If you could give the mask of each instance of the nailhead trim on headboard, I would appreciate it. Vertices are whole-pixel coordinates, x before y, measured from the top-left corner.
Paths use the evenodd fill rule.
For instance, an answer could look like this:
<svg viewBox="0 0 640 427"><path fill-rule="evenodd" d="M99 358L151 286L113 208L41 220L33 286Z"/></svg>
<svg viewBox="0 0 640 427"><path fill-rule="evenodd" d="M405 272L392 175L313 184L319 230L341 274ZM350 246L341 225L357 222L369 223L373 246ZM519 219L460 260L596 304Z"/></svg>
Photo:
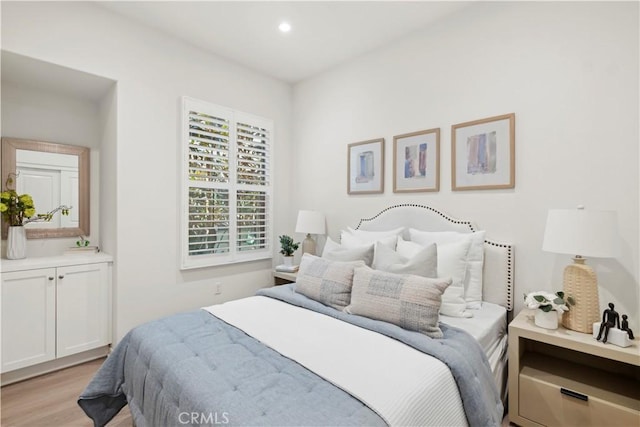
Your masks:
<svg viewBox="0 0 640 427"><path fill-rule="evenodd" d="M507 249L507 275L506 279L507 285L507 309L511 312L513 309L513 286L514 288L513 280L514 274L513 251L513 246L505 244L493 242L485 239L485 243L490 245Z"/></svg>
<svg viewBox="0 0 640 427"><path fill-rule="evenodd" d="M407 203L405 204L399 204L388 207L381 211L373 217L361 219L356 229L359 229L362 224L374 220L386 212L393 209L405 207L413 207L425 209L441 217L447 221L455 224L467 226L471 232L477 231L471 221L459 220L451 217L431 207L424 205ZM513 308L514 266L513 257L513 246L508 244L500 243L485 239L485 244L502 248L506 248L507 252L507 275L506 279L507 289L507 309L512 312Z"/></svg>
<svg viewBox="0 0 640 427"><path fill-rule="evenodd" d="M417 204L398 204L386 208L371 218L361 219L356 229L358 229L363 222L371 221L377 218L383 214L388 211L396 208L407 207L413 207L422 208L430 211L440 216L450 222L455 224L466 225L473 232L477 230L473 226L473 224L469 221L463 221L455 219L431 207L425 205Z"/></svg>

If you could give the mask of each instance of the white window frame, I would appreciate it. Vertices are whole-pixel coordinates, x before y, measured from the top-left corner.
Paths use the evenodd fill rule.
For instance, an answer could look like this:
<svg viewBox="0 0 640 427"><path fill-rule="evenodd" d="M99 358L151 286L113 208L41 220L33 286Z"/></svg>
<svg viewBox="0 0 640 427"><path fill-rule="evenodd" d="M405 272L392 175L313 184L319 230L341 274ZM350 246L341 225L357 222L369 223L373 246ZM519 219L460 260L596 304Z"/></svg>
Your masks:
<svg viewBox="0 0 640 427"><path fill-rule="evenodd" d="M180 141L181 153L180 160L181 192L180 199L181 269L189 269L214 266L272 258L273 254L272 240L273 218L272 190L273 186L272 180L273 126L272 120L185 96L181 98L181 128ZM229 189L229 252L216 254L193 255L189 254L189 187L203 187L207 185L195 185L189 178L189 116L191 110L229 120L229 183L216 183L214 187ZM238 184L236 171L237 153L236 122L244 123L266 129L269 136L267 167L268 184L262 185ZM244 190L258 190L266 193L266 232L264 248L248 251L237 251L238 234L237 229L237 192Z"/></svg>

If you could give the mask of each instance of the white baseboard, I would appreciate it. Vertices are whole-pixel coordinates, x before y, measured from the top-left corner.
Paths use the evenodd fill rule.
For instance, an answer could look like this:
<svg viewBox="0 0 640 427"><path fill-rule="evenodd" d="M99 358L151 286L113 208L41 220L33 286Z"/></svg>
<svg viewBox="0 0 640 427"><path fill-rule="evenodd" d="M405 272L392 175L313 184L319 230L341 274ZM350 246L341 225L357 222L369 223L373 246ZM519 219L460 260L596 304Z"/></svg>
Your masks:
<svg viewBox="0 0 640 427"><path fill-rule="evenodd" d="M110 346L105 346L61 358L1 374L1 385L3 386L52 372L93 360L107 356L110 352Z"/></svg>

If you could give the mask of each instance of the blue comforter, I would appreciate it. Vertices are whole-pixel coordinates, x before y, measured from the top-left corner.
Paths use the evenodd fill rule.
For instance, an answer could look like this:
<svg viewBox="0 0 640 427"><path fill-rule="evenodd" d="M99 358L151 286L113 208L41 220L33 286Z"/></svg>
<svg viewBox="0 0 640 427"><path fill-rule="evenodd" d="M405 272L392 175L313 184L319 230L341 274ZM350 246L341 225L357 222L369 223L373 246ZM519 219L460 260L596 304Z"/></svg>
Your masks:
<svg viewBox="0 0 640 427"><path fill-rule="evenodd" d="M110 355L80 397L78 403L98 427L104 425L128 403L136 426L228 425L279 426L347 426L356 425L376 426L385 425L384 420L360 401L301 366L205 311L200 310L168 317L139 326L127 334ZM320 312L390 336L442 360L450 367L459 387L469 424L479 426L500 425L502 417L502 406L486 358L475 340L463 331L443 325L444 338L436 340L381 322L340 312L295 293L294 284L261 290L257 293Z"/></svg>

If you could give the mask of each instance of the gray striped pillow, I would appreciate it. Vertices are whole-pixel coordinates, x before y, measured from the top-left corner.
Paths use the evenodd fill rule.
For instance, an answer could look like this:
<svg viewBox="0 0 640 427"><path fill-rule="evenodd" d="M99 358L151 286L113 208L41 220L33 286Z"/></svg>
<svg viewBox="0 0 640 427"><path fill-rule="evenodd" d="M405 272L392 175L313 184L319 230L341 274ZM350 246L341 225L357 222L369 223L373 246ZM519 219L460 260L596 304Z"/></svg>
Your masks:
<svg viewBox="0 0 640 427"><path fill-rule="evenodd" d="M295 291L321 303L332 307L338 310L343 310L350 302L354 268L366 266L363 260L347 262L338 262L318 257L305 253L302 257L296 281Z"/></svg>
<svg viewBox="0 0 640 427"><path fill-rule="evenodd" d="M351 304L344 310L350 313L388 322L409 330L420 332L432 338L440 338L444 335L438 325L438 315L441 303L442 294L451 283L451 278L429 278L407 274L396 274L374 270L367 267L355 268L351 293Z"/></svg>

